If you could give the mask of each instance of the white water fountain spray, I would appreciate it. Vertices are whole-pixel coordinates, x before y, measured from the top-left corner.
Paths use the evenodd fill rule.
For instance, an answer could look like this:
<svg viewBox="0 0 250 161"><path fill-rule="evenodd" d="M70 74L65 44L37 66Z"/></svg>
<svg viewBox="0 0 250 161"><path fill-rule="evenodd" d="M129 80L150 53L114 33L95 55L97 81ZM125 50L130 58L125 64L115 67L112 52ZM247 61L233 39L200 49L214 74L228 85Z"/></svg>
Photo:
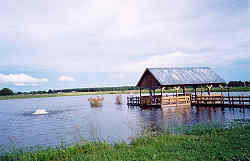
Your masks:
<svg viewBox="0 0 250 161"><path fill-rule="evenodd" d="M37 115L41 115L48 114L48 113L49 112L44 109L37 109L36 111L31 114Z"/></svg>

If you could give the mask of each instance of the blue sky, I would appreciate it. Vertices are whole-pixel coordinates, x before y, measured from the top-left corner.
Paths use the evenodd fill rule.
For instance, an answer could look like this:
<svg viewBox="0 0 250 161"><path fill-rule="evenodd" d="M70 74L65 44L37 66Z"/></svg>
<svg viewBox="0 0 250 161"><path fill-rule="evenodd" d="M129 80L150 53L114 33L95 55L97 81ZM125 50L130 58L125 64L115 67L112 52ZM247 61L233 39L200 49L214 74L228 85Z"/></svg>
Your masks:
<svg viewBox="0 0 250 161"><path fill-rule="evenodd" d="M54 89L110 86L135 85L143 71L148 67L172 67L195 66L206 66L210 67L227 81L232 80L250 80L250 4L249 0L211 0L207 1L193 0L181 0L177 1L165 0L89 0L52 0L8 0L0 3L0 88L7 87L17 91L43 90Z"/></svg>

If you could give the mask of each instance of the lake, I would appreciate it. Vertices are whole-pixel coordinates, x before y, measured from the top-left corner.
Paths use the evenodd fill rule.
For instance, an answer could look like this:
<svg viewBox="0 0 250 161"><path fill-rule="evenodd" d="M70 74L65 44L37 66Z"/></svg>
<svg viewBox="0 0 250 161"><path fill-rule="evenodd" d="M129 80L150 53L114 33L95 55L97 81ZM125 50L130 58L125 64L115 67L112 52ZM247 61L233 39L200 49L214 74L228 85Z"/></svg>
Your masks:
<svg viewBox="0 0 250 161"><path fill-rule="evenodd" d="M169 108L162 110L159 108L154 108L142 109L138 107L132 108L128 108L126 104L126 99L127 95L123 95L123 105L115 105L115 99L116 95L103 95L104 99L102 107L96 108L91 107L88 101L89 96L84 96L71 96L61 97L39 98L28 99L6 100L0 101L0 149L8 149L26 147L39 145L44 146L54 146L62 143L67 144L77 143L82 140L105 140L110 143L124 141L129 142L133 138L137 137L147 128L163 131L168 130L177 126L188 125L193 125L203 123L217 123L225 125L236 120L241 120L249 122L250 116L250 109L230 108L193 107ZM31 114L37 109L46 109L49 113L45 115L35 115ZM250 92L235 92L230 95L250 95Z"/></svg>

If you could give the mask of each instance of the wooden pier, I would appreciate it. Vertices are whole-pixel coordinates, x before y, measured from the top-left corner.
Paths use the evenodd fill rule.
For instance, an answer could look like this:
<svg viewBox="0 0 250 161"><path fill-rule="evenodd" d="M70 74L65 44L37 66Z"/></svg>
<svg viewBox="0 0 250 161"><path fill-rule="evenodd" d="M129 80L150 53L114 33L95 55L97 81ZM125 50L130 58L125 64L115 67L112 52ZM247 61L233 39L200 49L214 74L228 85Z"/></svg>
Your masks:
<svg viewBox="0 0 250 161"><path fill-rule="evenodd" d="M190 96L166 96L157 95L153 96L131 96L127 97L127 105L130 106L150 107L163 107L168 106L185 105L190 105L191 103Z"/></svg>
<svg viewBox="0 0 250 161"><path fill-rule="evenodd" d="M193 95L187 96L165 96L157 95L152 97L150 96L133 96L127 97L127 105L130 106L151 107L162 107L162 108L170 106L191 105L201 106L228 107L229 107L250 108L250 96L233 96L213 95L209 95L197 96Z"/></svg>
<svg viewBox="0 0 250 161"><path fill-rule="evenodd" d="M193 94L191 101L192 106L193 105L202 106L216 106L225 107L223 106L232 107L245 107L250 108L250 96L226 96L220 95L202 96L196 96L196 98Z"/></svg>

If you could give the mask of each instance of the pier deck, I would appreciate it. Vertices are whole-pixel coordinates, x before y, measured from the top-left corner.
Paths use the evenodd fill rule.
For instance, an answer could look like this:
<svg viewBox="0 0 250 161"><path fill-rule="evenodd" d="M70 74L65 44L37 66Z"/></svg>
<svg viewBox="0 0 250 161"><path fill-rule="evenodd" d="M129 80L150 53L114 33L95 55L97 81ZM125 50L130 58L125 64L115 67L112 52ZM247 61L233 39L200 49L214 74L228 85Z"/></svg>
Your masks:
<svg viewBox="0 0 250 161"><path fill-rule="evenodd" d="M213 96L196 96L198 97L192 96L191 103L192 105L203 106L217 106L238 107L245 107L250 108L250 96L230 96L217 95Z"/></svg>
<svg viewBox="0 0 250 161"><path fill-rule="evenodd" d="M146 106L155 107L164 107L176 105L189 105L204 106L225 107L225 106L229 107L250 108L250 96L232 96L214 95L194 96L196 95L184 96L176 96L178 97L172 96L163 96L157 95L152 97L148 96L133 96L127 97L127 105L129 106L133 106L148 107Z"/></svg>

